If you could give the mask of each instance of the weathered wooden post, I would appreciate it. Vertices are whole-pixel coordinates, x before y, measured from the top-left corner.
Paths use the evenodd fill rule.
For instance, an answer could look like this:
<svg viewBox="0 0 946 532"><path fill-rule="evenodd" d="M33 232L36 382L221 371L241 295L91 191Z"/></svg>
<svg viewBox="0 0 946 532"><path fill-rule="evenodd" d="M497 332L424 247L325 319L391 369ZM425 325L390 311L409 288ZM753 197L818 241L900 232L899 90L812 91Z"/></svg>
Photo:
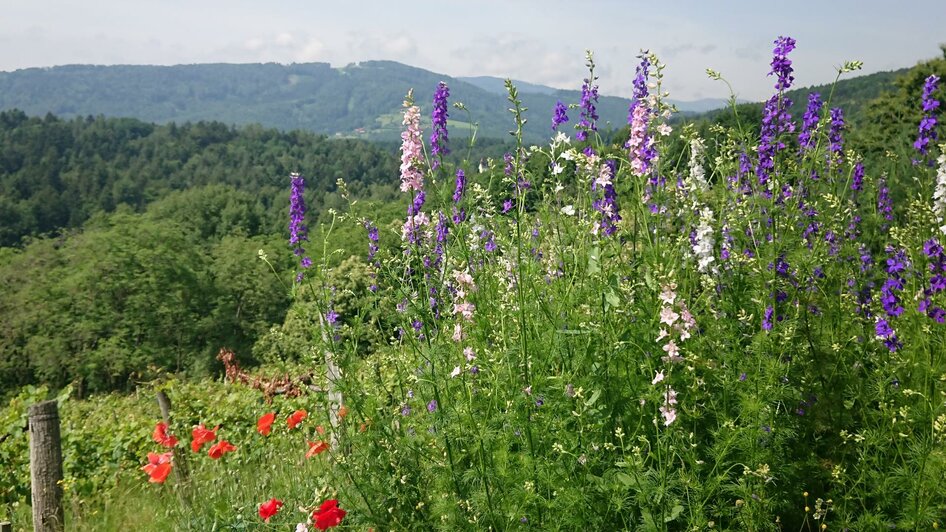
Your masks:
<svg viewBox="0 0 946 532"><path fill-rule="evenodd" d="M333 352L326 348L323 354L326 367L327 385L326 389L328 397L329 407L330 423L333 428L337 429L340 420L339 411L343 404L343 397L336 384L341 378L341 374L340 369L335 362ZM321 311L318 314L320 330L323 344L328 345L328 335L325 320ZM333 429L331 438L331 444L333 448L337 447L338 443L337 435L338 431Z"/></svg>
<svg viewBox="0 0 946 532"><path fill-rule="evenodd" d="M185 452L180 452L176 447L172 449L173 455L173 470L176 481L180 487L188 480L188 470ZM170 427L170 419L171 401L164 391L159 390L156 395L158 404L162 415L163 420L168 427Z"/></svg>
<svg viewBox="0 0 946 532"><path fill-rule="evenodd" d="M0 532L12 532L12 523L5 521L4 522L0 522Z"/></svg>
<svg viewBox="0 0 946 532"><path fill-rule="evenodd" d="M51 400L30 405L29 412L30 454L31 484L33 527L35 532L60 532L64 529L63 492L62 485L63 475L60 428L57 401Z"/></svg>

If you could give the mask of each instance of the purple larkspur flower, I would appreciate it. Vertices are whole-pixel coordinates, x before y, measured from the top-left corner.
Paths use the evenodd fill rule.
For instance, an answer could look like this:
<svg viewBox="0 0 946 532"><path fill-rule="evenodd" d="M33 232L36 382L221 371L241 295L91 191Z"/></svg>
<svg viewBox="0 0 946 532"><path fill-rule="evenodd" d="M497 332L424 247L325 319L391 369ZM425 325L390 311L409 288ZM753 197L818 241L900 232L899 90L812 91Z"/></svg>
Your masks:
<svg viewBox="0 0 946 532"><path fill-rule="evenodd" d="M497 249L497 245L494 239L494 235L491 231L487 230L483 230L480 235L480 240L484 242L484 250L488 252L492 252Z"/></svg>
<svg viewBox="0 0 946 532"><path fill-rule="evenodd" d="M937 75L931 75L925 80L922 98L922 107L924 114L920 122L918 138L914 143L914 147L921 155L926 156L928 153L928 146L931 141L935 141L938 137L935 130L937 123L937 119L935 113L940 104L938 100L933 97L933 93L937 90L940 79Z"/></svg>
<svg viewBox="0 0 946 532"><path fill-rule="evenodd" d="M331 307L325 314L325 319L328 324L332 327L337 326L339 318L339 314Z"/></svg>
<svg viewBox="0 0 946 532"><path fill-rule="evenodd" d="M830 119L831 119L828 138L829 142L829 161L838 161L842 158L843 142L842 133L845 127L842 108L832 108L830 111Z"/></svg>
<svg viewBox="0 0 946 532"><path fill-rule="evenodd" d="M924 253L927 257L935 259L940 257L943 253L943 248L935 238L931 238L924 243L923 249Z"/></svg>
<svg viewBox="0 0 946 532"><path fill-rule="evenodd" d="M813 134L819 122L821 109L823 105L820 95L818 92L809 94L808 106L803 116L803 120L801 132L799 135L799 144L803 152L811 150L815 144L815 138Z"/></svg>
<svg viewBox="0 0 946 532"><path fill-rule="evenodd" d="M459 203L463 197L465 191L466 183L466 179L464 171L461 169L457 169L455 181L455 188L454 193L452 199L455 204Z"/></svg>
<svg viewBox="0 0 946 532"><path fill-rule="evenodd" d="M423 190L419 190L414 196L412 203L408 208L408 216L413 216L420 213L423 206L425 202L425 193Z"/></svg>
<svg viewBox="0 0 946 532"><path fill-rule="evenodd" d="M438 402L435 400L430 400L432 401L428 402L427 407L428 412L432 413L436 411L438 407Z"/></svg>
<svg viewBox="0 0 946 532"><path fill-rule="evenodd" d="M435 226L436 241L439 243L445 242L449 233L449 229L447 225L447 218L442 211L438 211L438 220Z"/></svg>
<svg viewBox="0 0 946 532"><path fill-rule="evenodd" d="M863 188L863 183L865 172L865 168L862 162L859 162L855 164L852 176L851 190L855 192L860 192Z"/></svg>
<svg viewBox="0 0 946 532"><path fill-rule="evenodd" d="M296 173L290 174L291 182L290 209L290 220L289 229L290 235L289 244L295 247L293 251L295 255L300 257L300 266L305 269L311 267L312 263L311 258L305 255L305 251L301 242L308 242L308 229L305 223L306 206L303 195L305 186L304 179L300 174ZM302 276L301 271L297 276L297 282L301 282Z"/></svg>
<svg viewBox="0 0 946 532"><path fill-rule="evenodd" d="M598 87L594 84L595 78L585 79L582 88L582 94L580 104L580 118L579 122L576 126L577 131L576 135L576 139L580 141L586 141L588 138L589 131L597 131L597 127L596 123L599 117L597 113L596 106L598 99Z"/></svg>
<svg viewBox="0 0 946 532"><path fill-rule="evenodd" d="M773 320L774 308L770 305L766 307L764 312L762 324L762 330L771 330L773 326Z"/></svg>
<svg viewBox="0 0 946 532"><path fill-rule="evenodd" d="M449 89L446 83L441 81L438 85L433 98L432 123L432 133L430 138L431 148L431 155L433 159L432 168L435 169L440 166L440 159L445 155L449 154L447 122L448 117L447 106L447 100L449 96Z"/></svg>
<svg viewBox="0 0 946 532"><path fill-rule="evenodd" d="M784 91L789 89L794 81L792 63L787 56L795 47L796 42L793 38L780 36L774 41L775 47L773 51L773 58L769 75L776 75L778 79L775 87L777 91Z"/></svg>
<svg viewBox="0 0 946 532"><path fill-rule="evenodd" d="M569 121L567 114L567 106L560 101L557 101L554 110L552 121L552 131L557 130L557 127L562 124Z"/></svg>
<svg viewBox="0 0 946 532"><path fill-rule="evenodd" d="M895 332L886 319L878 319L875 325L875 333L878 339L883 339L885 346L892 352L896 352L903 344L899 340Z"/></svg>
<svg viewBox="0 0 946 532"><path fill-rule="evenodd" d="M379 231L376 225L373 224L370 220L366 220L363 225L367 231L369 240L368 247L368 261L374 261L376 255L379 249L378 243L379 239Z"/></svg>
<svg viewBox="0 0 946 532"><path fill-rule="evenodd" d="M767 101L763 109L763 115L758 148L759 158L756 170L759 184L763 187L762 194L767 197L771 197L771 192L767 190L767 185L772 173L775 169L775 155L786 147L784 143L780 138L781 134L794 132L795 127L789 111L792 101L783 95L784 91L789 89L793 80L791 62L786 56L795 48L795 40L789 37L779 37L775 42L775 47L769 75L776 75L778 79L775 86L777 92Z"/></svg>
<svg viewBox="0 0 946 532"><path fill-rule="evenodd" d="M633 125L633 117L635 108L646 100L648 96L648 90L647 83L649 75L649 68L651 65L649 58L648 51L642 51L642 53L638 56L641 60L640 64L636 67L635 78L633 82L634 89L630 105L629 105L627 121L629 125Z"/></svg>
<svg viewBox="0 0 946 532"><path fill-rule="evenodd" d="M503 202L502 211L501 209L502 214L505 214L512 210L514 205L512 199L507 199Z"/></svg>

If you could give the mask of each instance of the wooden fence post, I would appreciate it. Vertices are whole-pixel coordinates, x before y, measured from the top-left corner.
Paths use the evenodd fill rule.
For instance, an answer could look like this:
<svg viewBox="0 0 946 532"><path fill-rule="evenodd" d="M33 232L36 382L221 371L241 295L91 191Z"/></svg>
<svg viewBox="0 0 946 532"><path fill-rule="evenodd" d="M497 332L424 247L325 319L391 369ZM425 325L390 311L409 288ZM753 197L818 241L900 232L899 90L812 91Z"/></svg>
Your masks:
<svg viewBox="0 0 946 532"><path fill-rule="evenodd" d="M10 522L4 521L5 522L0 522L0 532L12 532L12 525Z"/></svg>
<svg viewBox="0 0 946 532"><path fill-rule="evenodd" d="M343 395L337 388L337 383L341 378L341 374L340 369L335 362L334 355L331 350L325 348L323 354L326 367L327 384L326 389L329 408L330 423L333 429L337 429L340 420L339 411L343 404ZM328 335L326 328L325 320L321 311L318 314L320 330L323 344L328 345ZM337 430L332 430L331 445L334 449L338 445Z"/></svg>
<svg viewBox="0 0 946 532"><path fill-rule="evenodd" d="M30 454L32 510L34 532L60 532L64 529L63 492L62 485L63 475L60 428L57 401L51 400L30 405L29 412Z"/></svg>
<svg viewBox="0 0 946 532"><path fill-rule="evenodd" d="M176 447L172 449L173 455L173 470L176 481L180 487L188 480L188 470L186 456L186 452L180 452ZM170 427L170 419L171 401L164 391L159 390L156 395L158 405L160 409L164 422Z"/></svg>

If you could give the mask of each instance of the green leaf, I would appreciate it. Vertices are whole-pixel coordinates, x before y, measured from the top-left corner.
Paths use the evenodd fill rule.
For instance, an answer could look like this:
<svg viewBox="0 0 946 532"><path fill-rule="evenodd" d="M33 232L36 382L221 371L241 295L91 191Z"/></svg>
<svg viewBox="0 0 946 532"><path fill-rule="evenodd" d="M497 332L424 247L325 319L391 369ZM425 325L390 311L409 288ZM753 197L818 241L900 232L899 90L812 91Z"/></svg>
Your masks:
<svg viewBox="0 0 946 532"><path fill-rule="evenodd" d="M588 407L592 406L599 398L601 393L600 390L595 390L592 394L592 396L585 402L585 406Z"/></svg>
<svg viewBox="0 0 946 532"><path fill-rule="evenodd" d="M600 272L599 259L600 261L600 248L596 246L593 246L589 253L587 273L591 276Z"/></svg>
<svg viewBox="0 0 946 532"><path fill-rule="evenodd" d="M605 294L606 309L619 306L620 302L620 298L618 296L613 290L609 289Z"/></svg>
<svg viewBox="0 0 946 532"><path fill-rule="evenodd" d="M684 508L682 505L675 505L671 510L670 515L665 518L663 522L668 523L676 519L683 512Z"/></svg>

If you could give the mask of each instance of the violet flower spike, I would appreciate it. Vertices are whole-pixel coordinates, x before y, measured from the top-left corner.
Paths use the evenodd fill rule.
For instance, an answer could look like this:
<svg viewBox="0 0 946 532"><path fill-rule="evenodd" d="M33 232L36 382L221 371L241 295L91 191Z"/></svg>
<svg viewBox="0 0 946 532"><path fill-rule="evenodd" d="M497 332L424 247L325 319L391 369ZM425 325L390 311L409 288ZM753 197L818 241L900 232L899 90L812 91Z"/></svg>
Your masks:
<svg viewBox="0 0 946 532"><path fill-rule="evenodd" d="M799 135L799 142L802 152L806 152L814 148L815 142L814 133L820 119L820 114L823 104L819 93L810 93L809 98L808 105L805 113L803 117L802 131Z"/></svg>
<svg viewBox="0 0 946 532"><path fill-rule="evenodd" d="M432 169L437 169L443 156L449 154L447 122L448 117L447 104L447 100L449 96L449 89L445 82L441 81L438 85L433 99L432 122L432 133L430 138L432 163Z"/></svg>
<svg viewBox="0 0 946 532"><path fill-rule="evenodd" d="M303 195L305 186L304 179L300 174L296 173L290 174L291 182L290 211L290 222L289 226L290 236L289 243L294 246L294 255L301 257L300 266L305 269L311 267L312 263L311 258L305 255L305 251L302 246L302 242L308 242L308 229L305 223L306 208ZM297 276L297 282L301 282L302 276L301 271Z"/></svg>
<svg viewBox="0 0 946 532"><path fill-rule="evenodd" d="M788 110L793 102L788 98L784 97L783 92L789 89L793 80L791 62L786 55L795 48L795 40L789 37L779 37L775 42L776 46L773 52L772 69L768 74L779 77L775 87L777 92L766 103L764 107L760 140L758 147L759 161L756 167L756 173L759 185L763 187L762 194L770 198L772 193L768 189L768 182L775 167L775 155L786 147L779 139L780 134L793 132L795 128L794 123Z"/></svg>
<svg viewBox="0 0 946 532"><path fill-rule="evenodd" d="M919 125L919 135L913 146L920 154L924 156L928 155L928 146L931 141L936 141L938 137L935 129L937 125L937 119L935 113L941 103L931 95L937 90L940 79L937 75L930 75L925 82L922 97L922 107L924 114Z"/></svg>
<svg viewBox="0 0 946 532"><path fill-rule="evenodd" d="M552 120L552 131L557 130L557 127L562 124L569 121L567 114L567 106L560 101L557 101L554 110L554 114Z"/></svg>
<svg viewBox="0 0 946 532"><path fill-rule="evenodd" d="M577 126L579 129L576 135L576 139L580 141L586 141L588 138L588 131L597 131L596 122L598 118L595 105L598 98L598 89L596 85L592 86L590 80L585 80L582 89L580 121Z"/></svg>

